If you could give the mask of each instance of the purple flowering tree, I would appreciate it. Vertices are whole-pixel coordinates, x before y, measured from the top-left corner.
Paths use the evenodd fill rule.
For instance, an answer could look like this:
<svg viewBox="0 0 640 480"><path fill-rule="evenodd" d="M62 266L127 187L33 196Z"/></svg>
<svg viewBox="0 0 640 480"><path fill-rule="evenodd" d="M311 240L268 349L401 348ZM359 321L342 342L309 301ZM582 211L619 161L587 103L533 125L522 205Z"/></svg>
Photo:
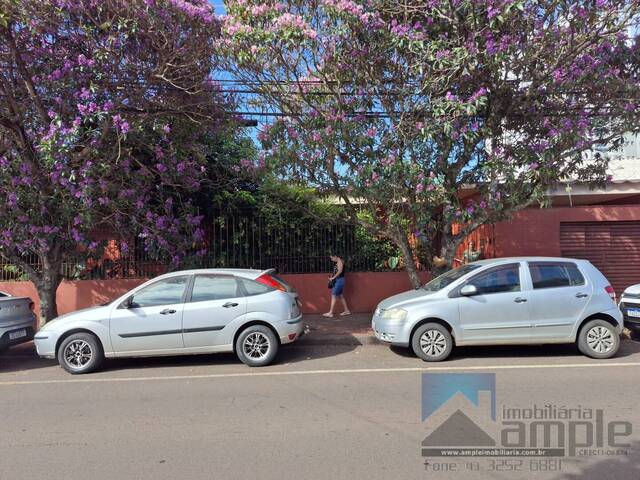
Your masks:
<svg viewBox="0 0 640 480"><path fill-rule="evenodd" d="M629 37L637 24L639 4L638 0L598 0L591 2L552 0L445 0L414 1L370 0L267 1L235 0L228 2L222 45L235 63L230 66L238 78L257 88L262 103L280 116L260 134L265 157L287 177L311 185L344 205L351 219L376 234L392 239L402 250L413 285L419 284L415 261L429 268L439 264L451 265L457 244L478 225L506 218L512 212L543 199L548 188L564 177L603 182L607 160L592 154L594 144L606 143L616 148L624 131L637 131L638 73L638 38Z"/></svg>
<svg viewBox="0 0 640 480"><path fill-rule="evenodd" d="M94 234L96 229L107 229L122 241L121 248L125 255L136 235L147 251L178 264L185 250L194 246L204 237L199 227L200 218L186 199L200 187L207 174L201 139L223 128L224 99L209 77L215 62L214 48L220 27L207 0L77 0L25 1L3 3L0 25L0 254L25 272L37 288L45 322L57 316L55 294L62 277L62 262L80 254L101 254Z"/></svg>

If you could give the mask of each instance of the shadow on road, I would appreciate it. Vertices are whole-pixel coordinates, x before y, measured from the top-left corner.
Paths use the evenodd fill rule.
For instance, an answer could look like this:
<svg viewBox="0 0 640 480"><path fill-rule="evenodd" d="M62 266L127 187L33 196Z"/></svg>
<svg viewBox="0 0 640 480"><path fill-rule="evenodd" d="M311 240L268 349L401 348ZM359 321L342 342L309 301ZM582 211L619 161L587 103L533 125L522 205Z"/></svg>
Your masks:
<svg viewBox="0 0 640 480"><path fill-rule="evenodd" d="M453 361L465 359L472 359L516 357L560 357L583 356L575 344L549 344L545 345L506 345L484 346L475 346L455 347L448 361ZM626 339L622 339L620 350L612 360L623 358L635 354L640 353L640 342ZM392 347L390 349L395 353L406 358L416 357L411 348Z"/></svg>
<svg viewBox="0 0 640 480"><path fill-rule="evenodd" d="M333 357L351 352L362 345L356 336L346 334L325 342L320 335L310 336L292 344L281 346L275 365L283 365ZM581 357L582 355L573 343L564 345L484 346L455 348L448 363L466 359L513 358L522 358ZM108 359L104 364L102 370L111 371L133 369L207 366L220 365L241 365L234 353L211 354L117 359ZM0 354L0 373L13 373L45 368L56 365L57 361L38 358L32 342L11 349ZM619 353L612 360L623 358L640 352L640 342L624 339ZM393 347L389 348L398 356L408 358L417 358L410 348Z"/></svg>
<svg viewBox="0 0 640 480"><path fill-rule="evenodd" d="M19 372L43 368L49 367L58 363L53 360L42 359L37 355L34 344L30 342L9 349L0 354L0 373L6 373Z"/></svg>
<svg viewBox="0 0 640 480"><path fill-rule="evenodd" d="M241 365L240 361L234 353L217 353L213 354L207 354L172 356L112 359L107 359L100 370L109 371L133 369L160 368L209 366L220 365ZM361 344L354 338L345 338L343 344L331 345L305 344L304 340L291 344L281 346L276 361L271 365L283 365L337 356L352 351Z"/></svg>

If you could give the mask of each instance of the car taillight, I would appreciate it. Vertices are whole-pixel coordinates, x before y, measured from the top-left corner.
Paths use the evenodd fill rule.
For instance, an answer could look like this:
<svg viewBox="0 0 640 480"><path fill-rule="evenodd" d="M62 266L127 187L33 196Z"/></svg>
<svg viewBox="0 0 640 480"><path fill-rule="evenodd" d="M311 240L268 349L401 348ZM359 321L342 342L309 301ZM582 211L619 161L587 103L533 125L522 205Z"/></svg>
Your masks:
<svg viewBox="0 0 640 480"><path fill-rule="evenodd" d="M257 282L262 284L279 290L285 292L287 291L285 286L269 275L268 274L264 274L257 278L256 279Z"/></svg>
<svg viewBox="0 0 640 480"><path fill-rule="evenodd" d="M617 299L615 291L612 286L608 285L610 286L605 287L605 289L606 291L614 302L615 303L617 303Z"/></svg>

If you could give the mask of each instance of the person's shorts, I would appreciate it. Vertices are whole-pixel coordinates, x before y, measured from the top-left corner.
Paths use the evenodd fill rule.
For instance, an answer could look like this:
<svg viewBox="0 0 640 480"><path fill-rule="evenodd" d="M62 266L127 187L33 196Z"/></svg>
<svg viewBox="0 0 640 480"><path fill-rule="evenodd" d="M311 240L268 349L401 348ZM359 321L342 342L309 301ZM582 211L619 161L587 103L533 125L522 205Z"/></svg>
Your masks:
<svg viewBox="0 0 640 480"><path fill-rule="evenodd" d="M334 296L338 296L342 295L344 288L345 284L345 280L344 277L341 277L336 279L335 284L332 289L332 295Z"/></svg>

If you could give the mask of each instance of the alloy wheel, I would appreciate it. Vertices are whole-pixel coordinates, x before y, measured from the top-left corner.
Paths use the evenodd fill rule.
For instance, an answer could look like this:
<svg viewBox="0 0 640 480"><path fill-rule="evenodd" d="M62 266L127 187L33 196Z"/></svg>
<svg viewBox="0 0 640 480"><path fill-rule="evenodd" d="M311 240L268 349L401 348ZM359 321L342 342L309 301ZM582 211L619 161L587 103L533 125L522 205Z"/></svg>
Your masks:
<svg viewBox="0 0 640 480"><path fill-rule="evenodd" d="M73 369L80 369L86 366L91 360L93 356L93 352L90 345L86 341L80 340L76 340L69 343L65 348L64 355L65 362Z"/></svg>
<svg viewBox="0 0 640 480"><path fill-rule="evenodd" d="M256 360L263 359L269 351L270 347L270 342L267 336L260 332L253 332L246 337L243 343L243 351L247 357Z"/></svg>
<svg viewBox="0 0 640 480"><path fill-rule="evenodd" d="M445 336L439 331L434 329L425 331L420 338L420 347L427 356L436 357L442 354L447 349L447 342Z"/></svg>
<svg viewBox="0 0 640 480"><path fill-rule="evenodd" d="M600 354L609 352L613 349L615 342L613 335L610 329L602 326L595 326L587 332L586 339L587 345L595 352Z"/></svg>

